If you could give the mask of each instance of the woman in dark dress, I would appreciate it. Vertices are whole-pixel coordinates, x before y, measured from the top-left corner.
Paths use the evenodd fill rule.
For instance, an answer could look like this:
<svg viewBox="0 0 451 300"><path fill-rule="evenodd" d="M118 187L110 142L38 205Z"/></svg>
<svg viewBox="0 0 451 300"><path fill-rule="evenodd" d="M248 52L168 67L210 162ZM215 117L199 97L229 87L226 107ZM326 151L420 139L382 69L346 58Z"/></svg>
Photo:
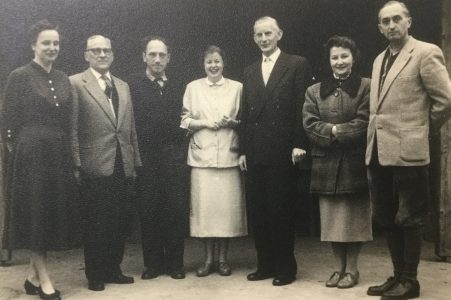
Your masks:
<svg viewBox="0 0 451 300"><path fill-rule="evenodd" d="M46 265L46 251L67 249L71 247L72 238L71 221L75 209L72 195L74 179L71 167L69 140L70 84L67 75L52 68L53 64L59 53L60 37L56 27L45 20L39 22L32 27L33 38L31 47L34 53L34 58L30 63L15 70L8 77L2 111L3 132L12 151L8 168L8 189L9 197L8 230L5 243L12 249L31 249L30 268L24 286L26 293L39 295L43 299L61 299L59 291L54 288L49 276Z"/></svg>
<svg viewBox="0 0 451 300"><path fill-rule="evenodd" d="M310 188L312 193L318 194L320 206L321 230L321 241L331 242L336 263L334 272L326 283L326 287L350 288L358 283L359 275L357 264L360 251L364 242L372 239L371 208L369 199L365 164L366 134L368 124L370 79L360 77L353 68L358 57L358 50L354 41L347 37L335 36L328 40L325 48L327 60L332 72L327 78L307 89L303 111L303 124L312 146L312 158L313 162Z"/></svg>

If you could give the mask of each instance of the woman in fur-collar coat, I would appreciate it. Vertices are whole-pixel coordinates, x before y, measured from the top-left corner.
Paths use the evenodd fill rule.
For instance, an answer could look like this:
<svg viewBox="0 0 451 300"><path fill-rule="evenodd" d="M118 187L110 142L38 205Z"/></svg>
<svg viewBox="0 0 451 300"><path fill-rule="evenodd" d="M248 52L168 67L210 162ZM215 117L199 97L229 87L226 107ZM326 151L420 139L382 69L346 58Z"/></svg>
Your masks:
<svg viewBox="0 0 451 300"><path fill-rule="evenodd" d="M365 162L366 133L368 124L370 79L360 77L352 70L358 55L358 50L353 40L347 37L335 36L328 40L325 48L326 56L332 70L332 74L321 82L308 88L303 109L303 123L305 131L311 142L313 160L310 192L318 195L320 206L321 228L321 240L331 242L333 251L336 261L336 268L330 278L326 283L327 287L349 288L358 283L359 275L357 264L358 256L364 241L372 240L371 221L371 209L368 192Z"/></svg>

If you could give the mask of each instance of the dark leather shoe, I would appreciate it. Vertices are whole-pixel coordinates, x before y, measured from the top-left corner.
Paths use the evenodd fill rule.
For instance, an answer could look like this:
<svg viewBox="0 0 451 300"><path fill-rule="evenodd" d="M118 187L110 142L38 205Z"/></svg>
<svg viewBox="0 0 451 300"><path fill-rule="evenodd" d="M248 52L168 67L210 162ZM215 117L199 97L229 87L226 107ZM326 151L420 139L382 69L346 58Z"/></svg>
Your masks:
<svg viewBox="0 0 451 300"><path fill-rule="evenodd" d="M382 294L381 300L403 300L415 298L419 297L420 293L420 286L418 280L413 280L402 278L400 278L392 288Z"/></svg>
<svg viewBox="0 0 451 300"><path fill-rule="evenodd" d="M327 282L325 283L326 287L337 287L338 283L342 278L343 277L343 273L336 271L330 276L329 280L325 281Z"/></svg>
<svg viewBox="0 0 451 300"><path fill-rule="evenodd" d="M250 281L258 281L267 279L275 277L276 276L272 273L270 273L262 272L258 270L255 272L251 273L247 275L247 280Z"/></svg>
<svg viewBox="0 0 451 300"><path fill-rule="evenodd" d="M125 284L130 284L134 283L134 278L129 276L125 276L124 274L120 273L119 274L109 277L108 277L103 281L106 283Z"/></svg>
<svg viewBox="0 0 451 300"><path fill-rule="evenodd" d="M230 276L232 272L230 266L225 262L220 262L218 266L218 271L219 275L224 276Z"/></svg>
<svg viewBox="0 0 451 300"><path fill-rule="evenodd" d="M184 279L185 277L185 271L181 269L177 270L175 270L170 272L168 275L173 279Z"/></svg>
<svg viewBox="0 0 451 300"><path fill-rule="evenodd" d="M157 278L158 276L162 274L159 270L151 269L146 269L142 274L141 279L145 280Z"/></svg>
<svg viewBox="0 0 451 300"><path fill-rule="evenodd" d="M203 277L208 276L211 272L213 268L213 264L211 263L206 263L208 262L204 263L197 269L196 274L199 277Z"/></svg>
<svg viewBox="0 0 451 300"><path fill-rule="evenodd" d="M89 281L88 284L88 289L94 291L103 291L105 288L105 286L103 282L99 281Z"/></svg>
<svg viewBox="0 0 451 300"><path fill-rule="evenodd" d="M37 286L36 286L33 284L27 279L24 283L24 288L26 292L27 295L38 295L40 291L40 288Z"/></svg>
<svg viewBox="0 0 451 300"><path fill-rule="evenodd" d="M41 299L48 300L61 300L60 293L60 291L56 290L55 291L55 292L51 294L47 294L42 291L42 289L39 289L39 295Z"/></svg>
<svg viewBox="0 0 451 300"><path fill-rule="evenodd" d="M367 294L371 296L382 296L383 293L389 290L396 284L398 278L391 276L385 282L380 285L370 286L367 291Z"/></svg>
<svg viewBox="0 0 451 300"><path fill-rule="evenodd" d="M346 273L344 274L342 279L338 282L337 287L337 288L342 289L351 288L355 286L359 281L359 273L358 271L354 274L350 273Z"/></svg>
<svg viewBox="0 0 451 300"><path fill-rule="evenodd" d="M273 281L272 284L274 286L282 286L290 284L297 279L293 276L290 276L283 275L279 276L276 276Z"/></svg>

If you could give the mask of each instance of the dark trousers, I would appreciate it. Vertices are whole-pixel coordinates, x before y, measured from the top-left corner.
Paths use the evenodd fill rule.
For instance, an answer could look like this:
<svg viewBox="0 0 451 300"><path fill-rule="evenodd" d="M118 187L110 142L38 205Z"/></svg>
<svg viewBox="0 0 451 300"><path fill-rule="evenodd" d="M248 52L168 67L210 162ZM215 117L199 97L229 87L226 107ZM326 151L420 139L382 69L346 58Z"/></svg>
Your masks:
<svg viewBox="0 0 451 300"><path fill-rule="evenodd" d="M394 270L394 275L398 277L402 276L408 279L416 280L417 276L417 270L420 258L422 239L422 230L427 212L427 205L429 197L429 181L428 166L410 166L406 167L386 166L381 166L378 161L377 157L373 157L370 165L368 168L368 176L370 192L373 208L373 215L374 221L380 225L386 232L386 238L392 261Z"/></svg>
<svg viewBox="0 0 451 300"><path fill-rule="evenodd" d="M294 252L294 239L295 229L294 225L295 207L296 183L296 174L294 166L276 166L248 165L248 170L246 174L246 191L248 207L248 211L254 236L257 253L257 269L262 272L267 273L273 273L278 276L296 276L297 268Z"/></svg>
<svg viewBox="0 0 451 300"><path fill-rule="evenodd" d="M368 177L370 193L373 207L373 216L375 221L384 228L389 228L395 226L423 226L427 212L427 205L430 193L429 188L429 177L428 166L410 166L406 167L388 166L381 166L378 161L373 159L368 169Z"/></svg>
<svg viewBox="0 0 451 300"><path fill-rule="evenodd" d="M137 179L137 195L138 207L141 224L142 242L144 265L149 269L163 273L183 269L184 241L187 230L188 219L189 185L190 177L189 168L185 165L154 164L154 167L143 167Z"/></svg>
<svg viewBox="0 0 451 300"><path fill-rule="evenodd" d="M84 232L84 246L85 272L86 276L89 281L102 281L121 272L120 265L123 259L125 238L130 231L131 220L133 212L133 207L131 198L131 194L133 186L133 179L129 178L125 178L121 172L117 172L117 174L107 177L99 178L89 178L83 177L81 189L83 198Z"/></svg>

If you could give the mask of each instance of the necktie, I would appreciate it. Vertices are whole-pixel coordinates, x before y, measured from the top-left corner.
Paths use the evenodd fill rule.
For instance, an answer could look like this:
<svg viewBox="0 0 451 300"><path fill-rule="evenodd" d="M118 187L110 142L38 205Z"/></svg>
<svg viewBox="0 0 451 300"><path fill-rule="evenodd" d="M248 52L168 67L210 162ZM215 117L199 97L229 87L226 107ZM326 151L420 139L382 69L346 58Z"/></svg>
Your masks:
<svg viewBox="0 0 451 300"><path fill-rule="evenodd" d="M113 86L111 81L106 75L102 75L101 77L105 83L105 89L104 91L107 96L111 99L112 98L112 94Z"/></svg>
<svg viewBox="0 0 451 300"><path fill-rule="evenodd" d="M270 75L271 67L271 59L268 57L266 57L263 62L262 67L262 72L263 80L266 87L266 85Z"/></svg>
<svg viewBox="0 0 451 300"><path fill-rule="evenodd" d="M156 83L159 90L161 96L163 93L164 81L160 76L159 78L155 78L154 81Z"/></svg>
<svg viewBox="0 0 451 300"><path fill-rule="evenodd" d="M103 75L100 77L104 80L105 84L105 89L104 91L109 101L112 106L114 113L117 119L118 107L118 101L117 97L114 97L113 93L114 87L111 80L105 75Z"/></svg>

